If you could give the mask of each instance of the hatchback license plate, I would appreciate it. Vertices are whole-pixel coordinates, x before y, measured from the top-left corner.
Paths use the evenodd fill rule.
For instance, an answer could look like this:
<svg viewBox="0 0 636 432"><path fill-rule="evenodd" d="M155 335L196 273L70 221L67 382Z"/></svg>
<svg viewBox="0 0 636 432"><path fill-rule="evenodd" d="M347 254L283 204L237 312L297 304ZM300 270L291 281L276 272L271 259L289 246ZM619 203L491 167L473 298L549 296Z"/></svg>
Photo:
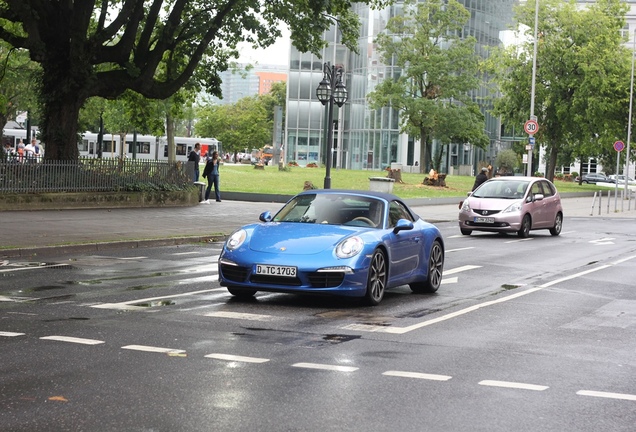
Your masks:
<svg viewBox="0 0 636 432"><path fill-rule="evenodd" d="M280 276L287 277L296 277L297 271L297 267L285 266L266 265L256 264L256 273L260 275Z"/></svg>
<svg viewBox="0 0 636 432"><path fill-rule="evenodd" d="M474 219L474 223L487 223L491 224L494 223L494 218L490 217L475 217Z"/></svg>

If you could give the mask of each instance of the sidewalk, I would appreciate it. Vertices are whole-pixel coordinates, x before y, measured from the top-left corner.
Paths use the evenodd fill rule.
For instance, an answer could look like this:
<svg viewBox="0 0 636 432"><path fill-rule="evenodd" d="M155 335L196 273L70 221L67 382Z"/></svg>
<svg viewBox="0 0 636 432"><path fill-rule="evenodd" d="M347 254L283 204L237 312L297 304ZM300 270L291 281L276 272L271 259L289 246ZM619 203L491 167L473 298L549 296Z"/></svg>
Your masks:
<svg viewBox="0 0 636 432"><path fill-rule="evenodd" d="M219 203L202 204L192 207L72 210L8 211L1 214L2 220L0 231L0 258L39 255L49 255L69 251L92 253L112 248L170 245L221 240L239 226L258 221L258 216L264 211L268 210L274 213L283 205L279 202L254 202L225 200ZM602 201L600 216L597 202L592 216L592 197L564 197L562 201L566 220L572 217L617 218L636 218L636 205L632 202L631 209L619 201L615 213L613 200L608 205L607 200ZM457 220L459 198L446 199L411 199L406 201L421 217L433 223Z"/></svg>

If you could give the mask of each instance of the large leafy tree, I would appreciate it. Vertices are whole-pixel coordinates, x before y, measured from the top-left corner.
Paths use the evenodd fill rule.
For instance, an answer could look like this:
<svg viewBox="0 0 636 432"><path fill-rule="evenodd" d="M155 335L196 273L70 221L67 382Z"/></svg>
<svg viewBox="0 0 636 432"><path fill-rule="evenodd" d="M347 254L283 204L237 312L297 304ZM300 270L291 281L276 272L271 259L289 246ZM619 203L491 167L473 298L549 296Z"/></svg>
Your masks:
<svg viewBox="0 0 636 432"><path fill-rule="evenodd" d="M151 99L166 99L182 88L199 68L198 78L210 94L220 95L218 71L226 70L229 58L238 57L236 45L244 40L262 48L271 45L281 34L278 24L282 22L290 27L292 43L302 51L318 52L327 43L321 37L337 15L345 44L355 47L359 22L352 10L352 0L111 0L53 1L31 0L0 0L0 37L15 47L28 49L31 59L42 66L41 91L44 107L42 129L47 159L73 159L77 157L77 127L79 110L92 95L114 100L128 89ZM361 0L366 3L378 3L383 0Z"/></svg>
<svg viewBox="0 0 636 432"><path fill-rule="evenodd" d="M536 135L537 143L545 146L547 154L546 178L553 179L556 164L570 164L575 157L590 157L605 154L615 140L625 137L628 111L631 52L623 46L624 41L620 32L625 23L624 19L628 6L620 0L600 0L581 10L574 2L558 0L542 0L539 9L536 80L535 91L535 113L540 127ZM495 101L495 110L507 122L520 128L530 115L532 66L533 59L535 2L528 2L517 10L517 21L526 25L526 42L505 48L491 56L493 70L502 96Z"/></svg>
<svg viewBox="0 0 636 432"><path fill-rule="evenodd" d="M241 152L246 149L249 151L254 148L260 148L272 142L272 133L273 123L272 112L268 109L270 97L255 96L242 98L234 104L222 105L208 105L199 109L197 128L199 134L215 138L222 142L224 151L231 152Z"/></svg>
<svg viewBox="0 0 636 432"><path fill-rule="evenodd" d="M468 142L483 148L488 144L488 138L484 133L484 116L470 96L470 92L479 86L479 58L475 52L475 37L461 37L462 30L470 18L470 13L457 0L429 0L422 2L408 0L404 6L404 15L392 17L387 23L386 32L377 36L377 43L385 64L401 67L400 74L379 84L369 96L372 107L378 109L389 105L400 111L401 131L420 138L420 168L426 172L431 165L439 171L442 155L441 150L434 159L431 151L433 140L437 139L443 144L454 142Z"/></svg>
<svg viewBox="0 0 636 432"><path fill-rule="evenodd" d="M30 60L27 51L15 48L0 40L0 128L4 127L8 120L14 119L19 111L30 111L31 115L38 112L37 95L36 89L34 85L35 78L39 75L39 65Z"/></svg>

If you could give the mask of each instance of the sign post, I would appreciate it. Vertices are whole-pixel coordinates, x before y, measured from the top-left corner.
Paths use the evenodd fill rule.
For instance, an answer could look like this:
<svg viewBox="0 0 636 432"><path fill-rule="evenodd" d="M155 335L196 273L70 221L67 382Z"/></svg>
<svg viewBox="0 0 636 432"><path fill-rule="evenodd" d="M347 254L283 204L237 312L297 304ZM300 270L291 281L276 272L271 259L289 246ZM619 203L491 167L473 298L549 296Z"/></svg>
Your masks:
<svg viewBox="0 0 636 432"><path fill-rule="evenodd" d="M615 176L615 207L614 211L616 212L617 210L617 206L618 184L618 178L619 164L620 154L624 148L625 146L623 142L621 141L617 141L615 142L614 143L614 149L617 153L616 169ZM627 176L625 180L627 183Z"/></svg>
<svg viewBox="0 0 636 432"><path fill-rule="evenodd" d="M532 154L534 143L534 134L536 134L539 128L539 126L536 120L536 117L532 116L531 115L531 119L527 120L524 125L524 130L529 136L530 134L529 141L530 143L527 158L528 156L527 176L532 176Z"/></svg>

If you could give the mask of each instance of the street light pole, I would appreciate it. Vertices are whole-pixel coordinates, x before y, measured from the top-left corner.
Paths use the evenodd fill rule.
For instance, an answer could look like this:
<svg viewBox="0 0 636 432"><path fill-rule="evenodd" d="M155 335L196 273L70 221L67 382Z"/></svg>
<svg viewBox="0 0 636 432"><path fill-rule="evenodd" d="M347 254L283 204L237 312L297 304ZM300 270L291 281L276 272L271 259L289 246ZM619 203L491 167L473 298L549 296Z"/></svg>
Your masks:
<svg viewBox="0 0 636 432"><path fill-rule="evenodd" d="M627 137L626 154L625 173L624 171L625 179L625 191L624 189L626 199L629 199L629 190L628 185L629 171L630 149L632 118L633 95L634 83L634 53L636 50L636 28L634 34L633 46L632 59L631 71L630 92L628 126ZM616 182L618 185L618 169L616 175Z"/></svg>
<svg viewBox="0 0 636 432"><path fill-rule="evenodd" d="M534 34L534 48L533 61L532 74L531 95L530 118L532 120L537 120L534 113L535 97L537 59L538 35L538 24L539 0L535 0L535 11ZM527 176L532 176L532 163L533 145L529 145L528 155Z"/></svg>
<svg viewBox="0 0 636 432"><path fill-rule="evenodd" d="M347 101L347 90L342 81L344 70L342 66L331 65L329 61L323 64L323 78L316 90L316 96L321 103L328 106L326 147L326 170L324 182L324 189L331 189L331 179L330 175L333 156L333 106L335 102L340 107Z"/></svg>

